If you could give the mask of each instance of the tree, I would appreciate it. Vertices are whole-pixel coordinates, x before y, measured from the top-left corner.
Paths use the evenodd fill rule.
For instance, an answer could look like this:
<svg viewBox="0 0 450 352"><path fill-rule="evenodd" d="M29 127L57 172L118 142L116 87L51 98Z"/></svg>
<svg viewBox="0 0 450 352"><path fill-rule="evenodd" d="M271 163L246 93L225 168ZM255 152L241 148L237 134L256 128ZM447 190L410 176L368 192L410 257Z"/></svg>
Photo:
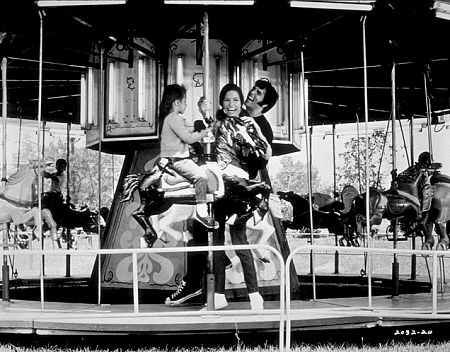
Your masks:
<svg viewBox="0 0 450 352"><path fill-rule="evenodd" d="M84 137L72 137L70 143L69 170L69 194L71 198L71 202L75 204L86 204L91 209L98 209L98 152L85 148ZM101 206L110 207L114 196L115 183L118 181L123 160L123 156L106 154L102 153L101 198ZM46 135L43 161L55 161L60 158L67 159L67 139L56 133ZM38 156L37 154L36 139L34 135L25 135L20 149L20 156L17 150L14 152L14 160L20 159L20 164L30 160L36 160ZM44 179L43 192L49 188L50 180ZM16 163L10 165L9 174L16 171ZM66 195L66 190L63 190L63 194Z"/></svg>
<svg viewBox="0 0 450 352"><path fill-rule="evenodd" d="M299 160L295 161L293 157L289 155L286 155L281 158L280 162L281 166L278 172L273 178L273 188L275 192L280 191L286 191L291 190L299 194L308 194L307 168L306 165ZM312 165L312 187L313 191L321 192L321 182L317 168Z"/></svg>
<svg viewBox="0 0 450 352"><path fill-rule="evenodd" d="M339 155L343 160L342 166L337 167L337 179L338 189L342 189L346 185L351 185L360 190L365 189L366 177L366 154L365 137L354 137L344 144L346 151ZM368 140L369 179L369 183L371 187L382 188L384 184L389 176L389 168L392 164L390 160L392 153L391 147L384 148L386 141L386 134L382 131L374 131ZM388 167L382 167L388 165Z"/></svg>

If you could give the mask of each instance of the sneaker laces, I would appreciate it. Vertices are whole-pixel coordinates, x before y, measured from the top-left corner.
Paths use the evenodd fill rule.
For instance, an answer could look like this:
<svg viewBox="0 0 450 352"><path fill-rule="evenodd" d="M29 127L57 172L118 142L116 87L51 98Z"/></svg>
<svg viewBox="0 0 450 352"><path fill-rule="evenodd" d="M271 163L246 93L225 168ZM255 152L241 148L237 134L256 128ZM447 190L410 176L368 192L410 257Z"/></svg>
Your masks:
<svg viewBox="0 0 450 352"><path fill-rule="evenodd" d="M184 289L186 285L186 283L183 279L177 289L177 291L170 296L171 301L172 300L180 294Z"/></svg>

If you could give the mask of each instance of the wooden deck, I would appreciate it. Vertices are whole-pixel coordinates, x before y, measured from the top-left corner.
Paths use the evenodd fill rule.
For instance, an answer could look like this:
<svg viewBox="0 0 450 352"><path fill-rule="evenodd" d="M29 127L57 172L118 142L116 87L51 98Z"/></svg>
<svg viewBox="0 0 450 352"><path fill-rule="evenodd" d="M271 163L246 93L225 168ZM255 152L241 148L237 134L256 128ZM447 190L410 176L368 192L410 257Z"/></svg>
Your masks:
<svg viewBox="0 0 450 352"><path fill-rule="evenodd" d="M203 305L187 305L176 307L169 307L162 304L139 304L139 313L135 314L133 305L127 304L102 305L74 303L45 302L43 311L39 301L12 300L9 302L3 301L0 307L0 333L51 335L98 335L139 334L162 335L187 334L208 334L234 331L238 328L242 332L262 331L275 332L279 330L280 322L279 301L266 301L263 313L250 311L249 302L231 302L226 309L212 312L199 312ZM291 331L338 329L372 328L378 326L409 326L418 324L445 323L450 322L450 293L438 294L438 314L431 314L432 304L432 293L421 293L401 296L394 298L383 296L373 297L372 308L368 309L368 298L354 298L324 299L313 301L291 301Z"/></svg>

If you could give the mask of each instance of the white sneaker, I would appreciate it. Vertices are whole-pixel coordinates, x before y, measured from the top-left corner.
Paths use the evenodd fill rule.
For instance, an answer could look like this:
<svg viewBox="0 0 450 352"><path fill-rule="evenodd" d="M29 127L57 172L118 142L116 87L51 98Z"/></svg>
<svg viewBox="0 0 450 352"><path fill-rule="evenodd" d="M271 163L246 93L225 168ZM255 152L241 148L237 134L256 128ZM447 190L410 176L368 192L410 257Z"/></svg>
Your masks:
<svg viewBox="0 0 450 352"><path fill-rule="evenodd" d="M252 310L263 310L264 308L264 300L262 296L261 296L259 292L255 292L249 294L251 309Z"/></svg>
<svg viewBox="0 0 450 352"><path fill-rule="evenodd" d="M228 303L224 294L215 293L214 298L214 305L215 310L217 310L225 308L227 305L228 307Z"/></svg>
<svg viewBox="0 0 450 352"><path fill-rule="evenodd" d="M214 296L214 310L219 310L224 308L228 306L228 303L224 294L215 293ZM205 304L205 307L200 310L202 311L207 311L207 304Z"/></svg>

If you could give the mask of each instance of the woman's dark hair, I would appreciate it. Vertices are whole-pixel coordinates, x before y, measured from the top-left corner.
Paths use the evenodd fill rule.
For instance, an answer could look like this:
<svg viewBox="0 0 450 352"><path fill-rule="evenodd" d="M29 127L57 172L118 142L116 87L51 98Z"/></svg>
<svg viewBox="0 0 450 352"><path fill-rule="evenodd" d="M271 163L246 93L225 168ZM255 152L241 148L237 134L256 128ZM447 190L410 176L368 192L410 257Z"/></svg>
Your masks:
<svg viewBox="0 0 450 352"><path fill-rule="evenodd" d="M225 98L226 94L230 91L235 91L237 92L242 104L244 101L244 99L242 91L237 85L233 83L228 83L230 84L226 84L221 90L219 96L219 103L222 107L223 105L223 101Z"/></svg>
<svg viewBox="0 0 450 352"><path fill-rule="evenodd" d="M260 104L267 104L267 106L263 108L262 113L264 113L268 111L275 105L277 101L279 96L275 89L269 80L265 79L260 79L255 82L255 86L261 89L265 90L265 95L263 100Z"/></svg>
<svg viewBox="0 0 450 352"><path fill-rule="evenodd" d="M219 96L219 103L223 108L223 102L227 93L230 91L236 91L238 94L242 105L244 101L244 99L242 91L236 84L232 83L227 83L221 90ZM222 109L218 109L216 116L217 120L221 120L226 117ZM243 108L241 111L241 116L245 115L246 112Z"/></svg>
<svg viewBox="0 0 450 352"><path fill-rule="evenodd" d="M183 99L186 95L186 87L176 84L172 84L165 87L162 98L159 108L159 133L161 134L163 123L166 116L170 113L172 106L173 102Z"/></svg>

